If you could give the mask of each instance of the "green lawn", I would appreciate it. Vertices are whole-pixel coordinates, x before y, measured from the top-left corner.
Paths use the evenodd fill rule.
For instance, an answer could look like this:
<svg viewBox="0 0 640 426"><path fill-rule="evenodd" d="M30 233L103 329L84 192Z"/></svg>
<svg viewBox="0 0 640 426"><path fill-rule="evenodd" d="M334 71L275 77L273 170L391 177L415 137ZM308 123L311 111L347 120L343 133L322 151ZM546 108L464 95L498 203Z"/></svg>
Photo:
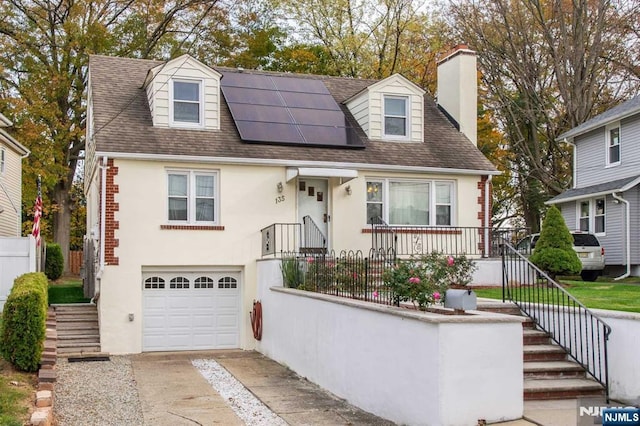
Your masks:
<svg viewBox="0 0 640 426"><path fill-rule="evenodd" d="M613 282L607 279L600 278L595 282L587 282L561 279L560 282L567 291L579 301L589 308L607 309L612 310L635 312L640 313L640 284L624 283ZM502 299L502 288L494 288L490 289L482 289L474 290L479 297L498 299ZM526 297L528 290L523 288L522 291ZM634 282L638 282L637 277Z"/></svg>
<svg viewBox="0 0 640 426"><path fill-rule="evenodd" d="M84 298L82 283L79 279L65 279L67 280L62 280L58 283L49 283L48 295L50 304L82 303L86 303L90 301L90 299Z"/></svg>

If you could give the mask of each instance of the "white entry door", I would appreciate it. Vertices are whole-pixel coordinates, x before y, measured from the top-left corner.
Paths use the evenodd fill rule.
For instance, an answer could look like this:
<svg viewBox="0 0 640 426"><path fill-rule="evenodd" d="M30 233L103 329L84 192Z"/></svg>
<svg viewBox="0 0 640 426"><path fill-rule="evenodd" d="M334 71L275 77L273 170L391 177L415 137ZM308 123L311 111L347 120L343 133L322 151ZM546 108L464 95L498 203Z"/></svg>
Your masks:
<svg viewBox="0 0 640 426"><path fill-rule="evenodd" d="M143 351L165 351L239 348L240 344L240 272L224 272L144 271L142 280L143 296Z"/></svg>
<svg viewBox="0 0 640 426"><path fill-rule="evenodd" d="M304 216L310 216L326 240L328 237L328 227L330 219L328 215L328 181L323 179L309 179L299 178L298 183L298 217L299 223L303 223Z"/></svg>

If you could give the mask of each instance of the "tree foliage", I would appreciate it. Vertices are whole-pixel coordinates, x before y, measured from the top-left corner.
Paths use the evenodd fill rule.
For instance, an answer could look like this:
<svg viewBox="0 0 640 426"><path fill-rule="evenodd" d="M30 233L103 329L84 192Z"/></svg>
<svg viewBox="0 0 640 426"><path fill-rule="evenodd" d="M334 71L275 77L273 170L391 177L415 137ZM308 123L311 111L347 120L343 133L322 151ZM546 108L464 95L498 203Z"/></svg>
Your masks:
<svg viewBox="0 0 640 426"><path fill-rule="evenodd" d="M509 164L511 184L518 196L518 209L533 230L537 229L544 203L548 198L561 192L567 187L570 179L570 148L556 139L559 135L630 95L634 87L629 84L633 75L625 49L621 49L621 40L638 42L637 21L629 12L606 0L565 2L560 0L487 0L476 2L461 0L450 4L450 27L455 29L460 39L467 40L478 53L478 62L487 96L484 104L494 112L500 131L504 134L507 148L510 153Z"/></svg>
<svg viewBox="0 0 640 426"><path fill-rule="evenodd" d="M582 265L579 258L573 247L573 238L565 223L560 211L553 205L547 212L546 216L543 223L540 235L530 259L536 266L545 271L553 278L559 274L577 274L582 270Z"/></svg>

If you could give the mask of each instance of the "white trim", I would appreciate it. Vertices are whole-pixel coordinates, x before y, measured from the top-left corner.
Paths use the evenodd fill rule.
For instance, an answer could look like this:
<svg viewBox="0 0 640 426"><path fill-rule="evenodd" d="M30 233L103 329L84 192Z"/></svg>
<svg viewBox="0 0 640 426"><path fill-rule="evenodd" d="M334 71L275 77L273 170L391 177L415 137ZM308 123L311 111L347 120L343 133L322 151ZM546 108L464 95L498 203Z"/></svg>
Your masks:
<svg viewBox="0 0 640 426"><path fill-rule="evenodd" d="M205 110L204 106L205 102L204 95L204 80L202 79L177 77L169 78L169 127L174 128L191 128L200 129L205 127L205 119L204 114ZM198 106L199 122L197 123L181 121L176 121L174 118L174 105L175 101L174 96L174 83L176 82L189 83L198 85L198 95L199 93ZM186 101L185 102L195 103L196 102ZM183 102L180 99L179 102Z"/></svg>
<svg viewBox="0 0 640 426"><path fill-rule="evenodd" d="M616 192L624 192L634 187L640 183L640 176L632 181L621 187L605 191L601 191L596 193L592 193L575 196L562 199L558 200L549 200L544 203L547 205L562 204L562 203L575 201L599 197L603 196L610 195Z"/></svg>
<svg viewBox="0 0 640 426"><path fill-rule="evenodd" d="M261 159L255 159L239 157L182 156L162 154L126 153L120 152L107 152L97 151L95 156L107 156L114 159L147 160L151 161L201 163L230 164L258 165L273 166L298 167L335 168L345 168L352 169L357 167L359 170L408 172L442 174L469 175L501 175L503 172L486 170L442 168L436 167L425 167L398 165L393 165L358 163L326 162L303 160Z"/></svg>
<svg viewBox="0 0 640 426"><path fill-rule="evenodd" d="M594 196L582 199L575 203L576 211L576 229L584 232L588 232L600 237L606 236L606 232L607 226L606 227L607 203L606 194L601 196ZM604 232L596 232L596 201L600 199L604 201L604 214L597 216L602 216L604 220L603 224L604 228ZM582 210L582 203L588 203L588 216L583 217L588 220L588 229L584 230L581 228Z"/></svg>
<svg viewBox="0 0 640 426"><path fill-rule="evenodd" d="M402 141L406 141L411 139L410 131L411 127L411 100L409 95L402 95L390 93L385 93L381 93L382 99L381 105L382 109L382 138L385 140L396 141L394 140ZM390 134L387 133L386 124L386 117L395 118L404 118L405 122L404 135ZM404 106L405 112L404 117L397 115L391 115L386 112L386 99L395 99L404 101Z"/></svg>
<svg viewBox="0 0 640 426"><path fill-rule="evenodd" d="M622 156L621 147L622 132L620 123L619 121L611 123L605 126L605 168L614 167L620 165ZM617 143L618 151L618 161L610 162L610 149L612 146L610 145L611 141L611 130L618 129L618 145Z"/></svg>
<svg viewBox="0 0 640 426"><path fill-rule="evenodd" d="M8 134L7 132L0 128L0 141L4 141L11 147L20 155L24 158L30 154L30 150L21 144L15 139Z"/></svg>
<svg viewBox="0 0 640 426"><path fill-rule="evenodd" d="M200 170L192 169L166 168L166 184L165 203L166 223L173 225L218 225L220 222L219 211L220 213L220 174L218 170ZM170 220L168 216L169 210L169 176L172 175L185 175L187 178L187 220ZM200 221L196 220L196 201L198 197L196 197L196 176L213 176L214 180L214 193L213 197L214 203L214 221Z"/></svg>

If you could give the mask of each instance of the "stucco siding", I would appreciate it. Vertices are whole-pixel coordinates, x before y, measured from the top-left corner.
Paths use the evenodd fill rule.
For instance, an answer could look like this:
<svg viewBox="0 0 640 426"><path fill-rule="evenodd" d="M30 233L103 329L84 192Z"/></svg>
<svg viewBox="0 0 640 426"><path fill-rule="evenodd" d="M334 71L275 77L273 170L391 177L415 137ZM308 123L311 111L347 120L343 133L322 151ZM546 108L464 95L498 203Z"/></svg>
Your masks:
<svg viewBox="0 0 640 426"><path fill-rule="evenodd" d="M632 176L637 176L639 172L638 165L640 161L640 116L636 116L623 120L620 124L620 164L612 166L606 165L607 152L605 126L576 138L576 187L584 187Z"/></svg>

